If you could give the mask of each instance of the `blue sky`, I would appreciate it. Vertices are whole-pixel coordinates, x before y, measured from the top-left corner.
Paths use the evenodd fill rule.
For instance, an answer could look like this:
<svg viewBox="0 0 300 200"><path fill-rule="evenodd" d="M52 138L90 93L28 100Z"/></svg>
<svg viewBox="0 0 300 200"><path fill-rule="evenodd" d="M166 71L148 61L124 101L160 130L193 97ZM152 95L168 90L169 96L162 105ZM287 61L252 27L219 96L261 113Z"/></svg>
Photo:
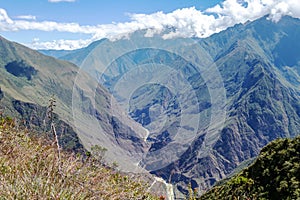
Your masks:
<svg viewBox="0 0 300 200"><path fill-rule="evenodd" d="M176 28L176 32L170 35L166 35L165 38L176 37L207 37L212 34L223 30L238 23L243 23L249 20L251 21L268 14L272 15L272 20L276 21L283 15L287 14L296 17L300 16L300 8L298 0L190 0L85 0L0 0L0 34L8 39L21 43L34 48L72 49L84 46L91 42L104 37L113 38L141 29L151 29L153 33L158 33L167 27L171 26Z"/></svg>
<svg viewBox="0 0 300 200"><path fill-rule="evenodd" d="M35 16L40 20L49 20L69 22L77 22L81 24L93 24L117 22L123 22L128 19L125 13L141 13L150 14L158 11L162 11L166 13L173 11L180 8L186 8L194 6L198 9L204 10L222 1L220 0L126 0L77 0L73 2L68 2L52 3L45 0L0 0L0 7L6 9L10 16L29 15Z"/></svg>

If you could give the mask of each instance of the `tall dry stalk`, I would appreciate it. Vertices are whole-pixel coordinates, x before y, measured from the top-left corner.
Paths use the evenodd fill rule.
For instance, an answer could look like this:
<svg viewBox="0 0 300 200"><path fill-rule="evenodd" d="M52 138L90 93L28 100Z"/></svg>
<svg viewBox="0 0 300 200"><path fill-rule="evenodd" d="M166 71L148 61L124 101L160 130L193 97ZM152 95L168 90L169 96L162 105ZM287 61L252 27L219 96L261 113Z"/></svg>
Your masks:
<svg viewBox="0 0 300 200"><path fill-rule="evenodd" d="M54 96L52 96L49 101L48 111L47 114L50 121L50 123L51 133L52 133L55 140L55 141L57 147L58 163L59 170L61 173L61 149L59 143L58 136L55 128L54 117L54 109L56 106L56 100Z"/></svg>

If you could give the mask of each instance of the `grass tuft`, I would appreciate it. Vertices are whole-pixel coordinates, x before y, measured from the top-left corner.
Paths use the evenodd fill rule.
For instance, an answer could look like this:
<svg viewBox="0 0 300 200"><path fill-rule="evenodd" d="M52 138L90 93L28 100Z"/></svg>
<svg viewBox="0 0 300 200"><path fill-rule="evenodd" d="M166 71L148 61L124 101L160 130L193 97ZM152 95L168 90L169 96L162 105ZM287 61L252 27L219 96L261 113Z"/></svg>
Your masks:
<svg viewBox="0 0 300 200"><path fill-rule="evenodd" d="M62 151L61 156L59 161L57 154L57 148L56 144L39 137L32 137L28 131L24 130L17 130L13 128L12 120L2 118L0 122L0 199L113 199L160 199L147 193L147 185L138 180L135 180L123 174L118 173L112 169L104 167L99 161L91 158L85 158L81 156Z"/></svg>

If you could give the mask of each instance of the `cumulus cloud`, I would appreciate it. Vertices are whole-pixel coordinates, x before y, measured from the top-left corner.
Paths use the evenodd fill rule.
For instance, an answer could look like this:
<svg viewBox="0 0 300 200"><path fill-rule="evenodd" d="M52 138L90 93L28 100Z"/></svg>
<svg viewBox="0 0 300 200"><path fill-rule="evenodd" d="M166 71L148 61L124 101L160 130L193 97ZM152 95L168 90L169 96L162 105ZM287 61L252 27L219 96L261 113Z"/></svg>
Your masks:
<svg viewBox="0 0 300 200"><path fill-rule="evenodd" d="M147 29L146 38L160 33L164 39L179 37L208 37L213 34L221 31L236 24L254 20L267 15L271 21L278 22L282 16L287 15L298 18L300 18L300 5L299 0L226 0L221 3L204 11L198 10L194 7L178 9L170 13L157 12L152 14L129 14L130 19L128 22L120 23L103 24L92 26L82 26L77 23L61 23L49 21L32 21L24 19L20 20L12 20L8 15L4 9L0 9L0 31L7 31L33 30L48 31L54 31L75 33L90 34L90 39L86 40L58 40L47 42L34 42L30 45L34 48L69 49L73 49L82 47L93 41L103 38L116 39L120 38L138 30ZM58 2L62 0L50 0Z"/></svg>
<svg viewBox="0 0 300 200"><path fill-rule="evenodd" d="M252 21L269 14L269 19L275 22L277 22L282 16L287 15L299 18L300 14L300 5L298 0L243 0L239 1L233 0L225 0L221 5L217 5L214 7L206 10L207 13L212 13L218 15L217 21L222 24L226 26L231 26L237 23L243 23L247 21Z"/></svg>
<svg viewBox="0 0 300 200"><path fill-rule="evenodd" d="M65 2L74 2L77 0L48 0L48 2L54 3Z"/></svg>

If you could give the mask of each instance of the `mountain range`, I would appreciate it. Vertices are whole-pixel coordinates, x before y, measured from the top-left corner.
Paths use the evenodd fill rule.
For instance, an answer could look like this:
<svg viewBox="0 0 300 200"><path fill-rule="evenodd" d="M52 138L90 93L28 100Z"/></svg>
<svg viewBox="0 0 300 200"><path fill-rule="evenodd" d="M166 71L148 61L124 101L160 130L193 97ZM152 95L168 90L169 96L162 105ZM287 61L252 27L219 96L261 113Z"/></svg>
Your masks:
<svg viewBox="0 0 300 200"><path fill-rule="evenodd" d="M61 135L66 147L70 149L88 149L93 145L98 144L108 149L107 160L118 162L123 170L136 171L144 169L172 184L176 198L181 198L188 193L188 186L204 191L219 181L255 159L263 146L277 138L292 138L299 135L300 119L300 55L299 50L300 20L285 16L276 24L265 17L255 21L236 25L208 38L193 38L164 40L158 34L151 37L145 37L146 31L136 32L126 38L115 41L104 39L96 42L85 48L72 51L41 50L40 53L1 38L0 49L1 58L0 67L0 96L2 109L9 114L16 114L21 118L25 118L30 126L43 127L46 120L48 100L53 94L57 99L56 112Z"/></svg>
<svg viewBox="0 0 300 200"><path fill-rule="evenodd" d="M182 186L191 183L193 188L205 188L209 187L232 172L237 167L257 156L261 148L269 142L277 138L288 137L294 137L299 134L300 117L299 90L299 64L300 58L298 41L300 28L300 20L289 17L284 17L277 23L270 21L265 17L258 20L244 24L239 24L222 32L205 39L194 39L204 52L194 52L193 45L187 50L171 52L162 45L158 48L148 48L161 42L159 38L146 38L141 36L144 32L136 33L130 36L130 41L136 44L150 44L139 47L118 57L103 70L102 66L96 67L86 66L92 59L95 66L98 60L108 59L103 56L103 49L111 47L121 50L128 43L127 39L115 42L102 40L87 47L64 55L59 58L73 62L84 69L92 75L100 74L99 80L115 97L132 118L141 124L151 132L147 140L151 143L150 151L156 152L166 146L171 148L170 152L175 151L170 145L175 141L171 134L180 131L184 135L189 133L195 127L188 127L188 124L179 125L183 118L194 119L193 112L200 116L194 123L201 122L193 141L189 141L189 145L176 160L161 159L154 156L144 160L144 167L160 177L177 186L178 191L186 193L187 189ZM226 110L226 118L223 127L219 130L215 129L208 133L213 108L210 90L207 81L192 61L184 58L196 55L201 58L209 56L221 76L226 93L226 105L222 107ZM207 153L203 153L204 146L208 135L215 135ZM172 82L157 80L158 74L169 74ZM129 99L121 92L131 87L135 88ZM179 83L185 84L181 79L187 80L190 90L180 88ZM193 98L183 98L192 91L196 94ZM158 169L152 164L159 160L159 165L165 167ZM171 87L179 87L180 91L172 92ZM151 84L146 84L137 77L141 77ZM198 101L197 108L193 108L194 100ZM189 108L183 110L180 104ZM174 71L168 70L169 65ZM140 89L135 87L139 84ZM175 71L175 75L170 74ZM166 119L170 122L165 123Z"/></svg>

